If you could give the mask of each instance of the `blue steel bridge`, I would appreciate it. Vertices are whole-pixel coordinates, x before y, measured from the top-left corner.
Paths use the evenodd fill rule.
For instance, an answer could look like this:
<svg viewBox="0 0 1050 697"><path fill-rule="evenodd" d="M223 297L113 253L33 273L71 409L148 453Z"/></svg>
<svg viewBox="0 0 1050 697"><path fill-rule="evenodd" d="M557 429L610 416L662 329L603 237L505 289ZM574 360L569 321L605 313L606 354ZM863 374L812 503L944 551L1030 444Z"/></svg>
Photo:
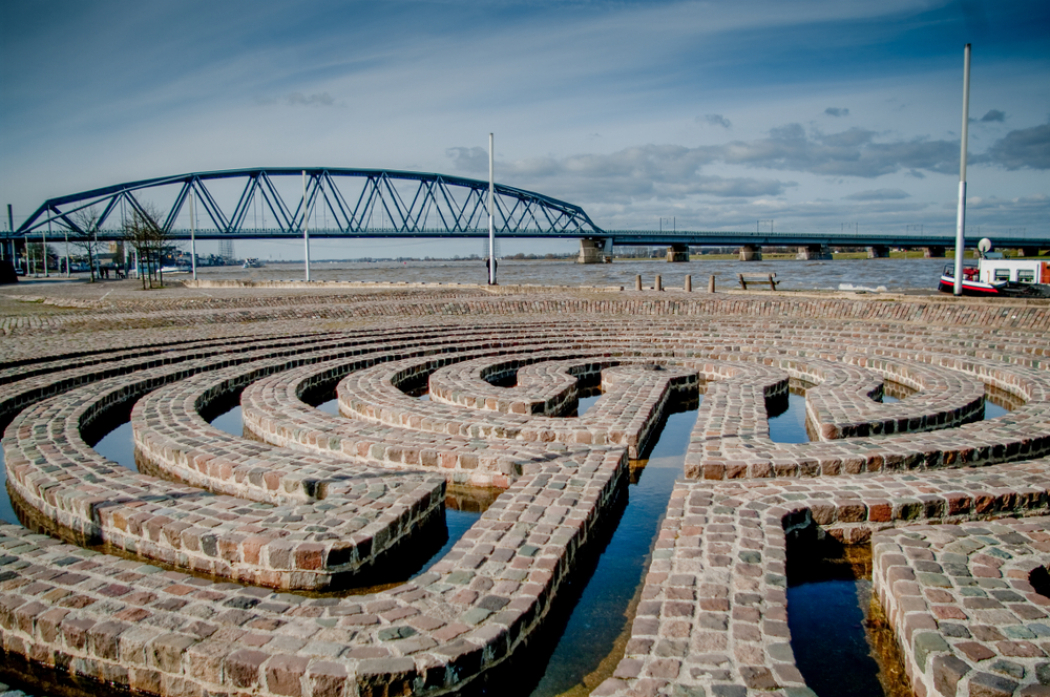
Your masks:
<svg viewBox="0 0 1050 697"><path fill-rule="evenodd" d="M94 233L99 241L123 239L123 224L136 213L151 216L171 240L191 238L191 201L195 201L192 229L198 239L224 240L302 238L305 225L311 238L474 238L488 236L488 182L443 174L371 169L321 168L253 168L192 173L128 182L49 199L3 240L8 249L15 240L39 240L46 234L57 237L67 232L85 235L83 213L90 211L96 222ZM596 225L581 207L536 192L494 184L494 230L500 238L580 238L582 262L610 253L613 245L667 245L669 261L687 254L688 245L740 246L742 258L755 258L762 246L795 246L818 255L831 246L867 246L879 253L892 247L926 248L935 252L954 246L954 234L918 234L663 230L605 230ZM986 234L997 247L1023 247L1027 253L1050 247L1050 234L1045 231L1036 235Z"/></svg>

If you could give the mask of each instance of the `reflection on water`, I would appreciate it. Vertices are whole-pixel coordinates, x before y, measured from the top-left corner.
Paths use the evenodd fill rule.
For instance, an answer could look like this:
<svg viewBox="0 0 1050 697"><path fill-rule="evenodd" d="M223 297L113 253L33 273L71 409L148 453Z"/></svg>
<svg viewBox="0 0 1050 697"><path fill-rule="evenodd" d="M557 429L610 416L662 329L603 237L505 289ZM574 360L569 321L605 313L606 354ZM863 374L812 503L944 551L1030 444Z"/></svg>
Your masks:
<svg viewBox="0 0 1050 697"><path fill-rule="evenodd" d="M690 410L670 415L647 460L634 462L632 482L628 489L628 504L624 510L619 524L598 560L595 570L586 583L550 658L542 678L531 693L532 697L549 697L581 685L591 689L609 675L622 655L629 626L629 607L638 593L656 535L675 481L681 474L690 433L697 419L697 405L694 401Z"/></svg>
<svg viewBox="0 0 1050 697"><path fill-rule="evenodd" d="M786 395L786 399L771 400L767 407L769 434L770 440L776 443L803 443L811 441L806 426L806 402L804 394L798 394L793 390Z"/></svg>
<svg viewBox="0 0 1050 697"><path fill-rule="evenodd" d="M3 449L0 447L0 488L0 521L17 524L19 521L13 509L7 490L7 477L6 468L4 464L4 458Z"/></svg>
<svg viewBox="0 0 1050 697"><path fill-rule="evenodd" d="M992 401L986 397L984 403L984 419L986 420L996 418L1007 415L1010 410L1006 407Z"/></svg>
<svg viewBox="0 0 1050 697"><path fill-rule="evenodd" d="M578 403L576 413L577 417L583 416L588 410L596 404L602 393L600 386L593 386L591 387L580 387L578 393Z"/></svg>
<svg viewBox="0 0 1050 697"><path fill-rule="evenodd" d="M877 601L873 603L871 576L871 550L869 545L843 546L831 540L817 541L811 529L799 537L789 537L787 562L788 584L788 622L796 663L808 686L820 697L904 697L911 694L892 633L883 623Z"/></svg>
<svg viewBox="0 0 1050 697"><path fill-rule="evenodd" d="M816 439L814 430L808 427L804 383L792 380L791 387L786 399L778 398L767 402L767 411L770 439L776 443L805 443ZM988 387L985 394L983 415L979 420L987 420L1003 416L1024 403L1020 399L1008 393ZM882 403L887 404L898 403L916 393L917 391L902 384L885 381Z"/></svg>
<svg viewBox="0 0 1050 697"><path fill-rule="evenodd" d="M244 433L242 409L238 402L237 405L211 419L209 423L218 429L236 437L242 437Z"/></svg>
<svg viewBox="0 0 1050 697"><path fill-rule="evenodd" d="M125 421L111 430L97 442L92 447L104 457L133 472L139 472L135 459L135 449L131 421Z"/></svg>

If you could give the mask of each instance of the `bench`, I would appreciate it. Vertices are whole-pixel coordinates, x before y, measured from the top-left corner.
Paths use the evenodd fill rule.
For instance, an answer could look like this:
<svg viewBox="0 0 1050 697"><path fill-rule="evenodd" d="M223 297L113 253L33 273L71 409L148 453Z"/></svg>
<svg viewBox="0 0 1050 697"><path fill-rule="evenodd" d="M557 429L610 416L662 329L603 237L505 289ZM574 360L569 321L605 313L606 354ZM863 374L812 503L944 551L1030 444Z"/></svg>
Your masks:
<svg viewBox="0 0 1050 697"><path fill-rule="evenodd" d="M775 291L777 284L781 282L776 280L776 273L738 273L739 282L743 290L747 290L747 283L768 283L771 290Z"/></svg>

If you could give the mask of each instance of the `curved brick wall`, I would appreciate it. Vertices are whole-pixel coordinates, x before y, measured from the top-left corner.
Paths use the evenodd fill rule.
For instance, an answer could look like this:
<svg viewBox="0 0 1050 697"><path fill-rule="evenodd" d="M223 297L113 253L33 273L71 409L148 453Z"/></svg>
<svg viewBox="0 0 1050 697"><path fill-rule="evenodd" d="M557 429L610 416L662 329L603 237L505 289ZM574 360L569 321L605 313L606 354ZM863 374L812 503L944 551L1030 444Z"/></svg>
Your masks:
<svg viewBox="0 0 1050 697"><path fill-rule="evenodd" d="M5 321L0 357L0 416L10 491L39 527L65 539L106 543L114 555L95 552L16 526L0 527L0 632L5 652L152 693L298 695L437 694L462 687L517 653L540 624L625 483L628 459L641 453L673 396L705 393L681 480L673 492L623 660L594 694L807 695L794 661L786 621L786 536L813 525L847 542L874 544L876 592L888 612L918 694L1040 694L1050 676L1050 604L1028 581L1033 569L1050 565L1047 519L1050 494L1050 317L1045 306L601 293L539 292L491 297L479 290L403 290L393 294L210 299L193 305L119 303L30 322ZM504 489L471 530L429 572L389 590L356 596L292 594L344 585L396 554L412 554L414 536L441 515L447 483ZM802 445L770 442L765 403L784 397L790 378L810 383L806 410L819 439ZM140 474L107 461L88 444L117 412L130 406ZM239 394L249 440L219 432L201 414ZM1003 391L1020 405L1002 419L978 420L986 385ZM602 383L603 396L583 417L571 418L579 380ZM303 401L321 389L338 396L341 417L323 413ZM917 391L897 404L879 404L886 379ZM432 401L419 401L403 390L429 380Z"/></svg>

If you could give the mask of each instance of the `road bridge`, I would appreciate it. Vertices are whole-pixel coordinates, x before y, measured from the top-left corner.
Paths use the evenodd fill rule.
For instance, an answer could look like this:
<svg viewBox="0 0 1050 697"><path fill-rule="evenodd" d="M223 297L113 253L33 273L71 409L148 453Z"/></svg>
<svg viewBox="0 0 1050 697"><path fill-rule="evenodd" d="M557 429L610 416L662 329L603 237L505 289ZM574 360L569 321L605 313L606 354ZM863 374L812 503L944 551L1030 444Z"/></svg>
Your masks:
<svg viewBox="0 0 1050 697"><path fill-rule="evenodd" d="M0 240L0 253L11 260L17 243L69 236L104 241L123 240L128 220L148 218L167 239L253 240L309 237L318 238L473 238L488 236L488 182L443 174L371 169L323 168L253 168L190 173L128 182L46 200L17 228ZM923 248L933 257L954 246L954 235L680 230L606 230L595 224L581 207L535 192L495 183L493 227L499 238L577 238L581 244L580 262L607 261L615 245L666 246L668 261L687 261L690 246L739 246L742 259L760 259L763 246L796 247L801 258L827 258L833 246L865 246L872 256L886 256L892 247ZM1050 234L1024 236L985 234L998 247L1021 247L1028 255L1050 248ZM9 209L9 231L14 228Z"/></svg>

